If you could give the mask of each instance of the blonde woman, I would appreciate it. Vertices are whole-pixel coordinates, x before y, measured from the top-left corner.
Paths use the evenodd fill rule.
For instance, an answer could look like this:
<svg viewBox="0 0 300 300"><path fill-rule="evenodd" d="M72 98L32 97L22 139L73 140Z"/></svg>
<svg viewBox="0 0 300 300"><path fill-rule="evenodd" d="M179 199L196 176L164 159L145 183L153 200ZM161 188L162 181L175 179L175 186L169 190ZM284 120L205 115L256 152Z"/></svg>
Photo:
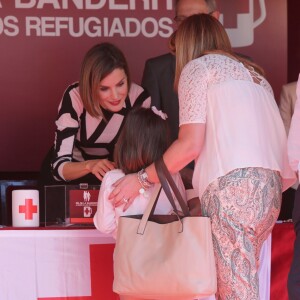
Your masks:
<svg viewBox="0 0 300 300"><path fill-rule="evenodd" d="M175 85L178 89L180 126L178 139L172 144L164 154L164 160L171 174L176 172L195 159L195 169L193 179L193 185L199 195L203 215L211 217L213 237L218 277L218 286L217 299L259 299L258 267L260 250L263 242L272 230L280 210L282 191L294 183L295 175L288 165L285 129L278 110L271 86L266 80L260 67L234 54L225 30L219 21L207 14L198 14L185 19L178 29L175 42L176 52L176 72ZM128 207L139 189L139 173L128 175L115 184L115 188L110 195L115 205L119 205L122 197L130 198ZM150 184L158 181L154 165L150 164L142 173Z"/></svg>

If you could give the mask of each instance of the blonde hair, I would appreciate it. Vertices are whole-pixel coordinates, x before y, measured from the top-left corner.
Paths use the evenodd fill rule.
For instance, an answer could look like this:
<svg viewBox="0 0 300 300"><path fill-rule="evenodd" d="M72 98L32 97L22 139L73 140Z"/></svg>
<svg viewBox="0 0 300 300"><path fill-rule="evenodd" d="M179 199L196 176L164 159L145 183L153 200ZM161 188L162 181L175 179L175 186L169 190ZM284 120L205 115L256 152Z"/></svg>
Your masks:
<svg viewBox="0 0 300 300"><path fill-rule="evenodd" d="M96 117L103 117L103 113L99 101L98 90L99 82L116 69L121 69L125 72L127 79L128 89L130 86L130 77L128 65L125 57L121 50L114 45L109 43L102 43L94 46L87 52L83 60L81 67L79 83L79 89L81 98L84 106L86 110L91 116Z"/></svg>
<svg viewBox="0 0 300 300"><path fill-rule="evenodd" d="M238 55L233 52L229 38L222 24L215 18L207 14L197 14L189 17L182 22L173 38L175 40L176 62L175 80L174 85L176 91L177 89L180 75L183 69L188 62L209 53L218 53L226 55L243 63L248 68L252 68L260 74L264 75L263 69L259 66L247 59Z"/></svg>

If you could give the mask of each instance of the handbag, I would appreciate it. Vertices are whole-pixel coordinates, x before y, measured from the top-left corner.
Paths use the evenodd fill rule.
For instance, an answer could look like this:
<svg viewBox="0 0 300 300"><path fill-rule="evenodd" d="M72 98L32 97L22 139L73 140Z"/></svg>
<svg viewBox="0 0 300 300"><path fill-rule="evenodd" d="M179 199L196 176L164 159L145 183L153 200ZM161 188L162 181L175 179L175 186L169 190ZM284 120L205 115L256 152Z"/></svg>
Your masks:
<svg viewBox="0 0 300 300"><path fill-rule="evenodd" d="M210 219L206 217L190 216L187 206L173 180L162 159L160 159L155 165L161 184L156 184L148 205L143 215L135 216L123 216L119 218L118 230L114 254L114 272L113 291L121 295L147 299L165 299L174 300L207 297L216 293L217 287L216 269L213 249ZM174 210L175 215L158 216L153 214L162 186ZM173 197L172 190L183 212L183 216L179 216Z"/></svg>

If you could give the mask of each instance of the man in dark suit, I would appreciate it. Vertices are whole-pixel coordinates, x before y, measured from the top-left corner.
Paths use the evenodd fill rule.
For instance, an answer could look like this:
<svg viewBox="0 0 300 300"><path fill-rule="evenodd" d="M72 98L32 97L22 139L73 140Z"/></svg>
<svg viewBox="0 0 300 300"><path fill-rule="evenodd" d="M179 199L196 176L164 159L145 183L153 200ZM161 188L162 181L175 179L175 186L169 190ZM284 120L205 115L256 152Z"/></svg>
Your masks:
<svg viewBox="0 0 300 300"><path fill-rule="evenodd" d="M173 141L178 138L179 122L179 110L178 97L174 89L175 65L175 56L171 52L163 55L146 60L142 81L142 86L147 89L151 96L152 104L167 114L171 132L171 140ZM177 0L175 3L175 16L174 20L177 26L186 18L194 14L203 13L211 14L213 16L218 19L220 14L217 9L216 0Z"/></svg>

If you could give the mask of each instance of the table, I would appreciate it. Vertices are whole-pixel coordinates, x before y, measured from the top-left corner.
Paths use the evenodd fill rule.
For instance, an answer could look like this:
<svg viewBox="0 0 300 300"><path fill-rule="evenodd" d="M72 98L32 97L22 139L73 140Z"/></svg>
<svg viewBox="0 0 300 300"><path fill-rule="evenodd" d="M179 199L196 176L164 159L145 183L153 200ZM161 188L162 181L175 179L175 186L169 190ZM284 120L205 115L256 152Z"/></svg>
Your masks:
<svg viewBox="0 0 300 300"><path fill-rule="evenodd" d="M113 276L112 263L112 256L114 245L114 240L109 236L105 235L94 229L88 229L76 230L69 229L65 230L0 230L0 300L7 300L89 300L104 299L108 300L119 299L112 291L111 285Z"/></svg>
<svg viewBox="0 0 300 300"><path fill-rule="evenodd" d="M118 296L112 292L113 270L113 262L112 258L114 246L114 240L109 236L101 233L95 229L63 229L57 230L45 228L38 230L18 230L0 229L0 300L117 300ZM273 232L272 245L272 258L271 300L287 300L286 285L286 279L292 253L293 240L294 236L292 224L276 224ZM262 266L264 274L270 274L271 259L270 255L271 239L266 244L261 255L265 258ZM262 284L262 294L266 295L270 293L270 280ZM261 296L261 300L268 300L268 296ZM284 252L280 252L285 244ZM281 267L284 260L285 268Z"/></svg>

